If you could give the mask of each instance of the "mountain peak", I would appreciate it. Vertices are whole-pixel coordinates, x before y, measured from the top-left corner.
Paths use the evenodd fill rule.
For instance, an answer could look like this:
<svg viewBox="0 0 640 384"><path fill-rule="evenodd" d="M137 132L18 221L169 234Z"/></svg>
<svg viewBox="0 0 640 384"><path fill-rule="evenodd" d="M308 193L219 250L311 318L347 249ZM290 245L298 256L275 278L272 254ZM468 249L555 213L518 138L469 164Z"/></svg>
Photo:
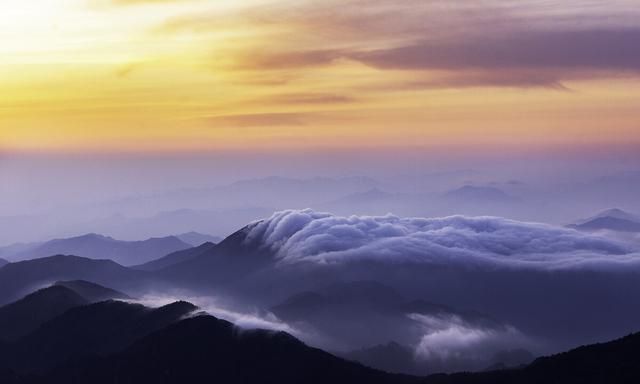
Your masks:
<svg viewBox="0 0 640 384"><path fill-rule="evenodd" d="M625 220L634 221L640 221L640 217L630 213L618 208L612 208L601 212L591 219L599 218L608 217Z"/></svg>

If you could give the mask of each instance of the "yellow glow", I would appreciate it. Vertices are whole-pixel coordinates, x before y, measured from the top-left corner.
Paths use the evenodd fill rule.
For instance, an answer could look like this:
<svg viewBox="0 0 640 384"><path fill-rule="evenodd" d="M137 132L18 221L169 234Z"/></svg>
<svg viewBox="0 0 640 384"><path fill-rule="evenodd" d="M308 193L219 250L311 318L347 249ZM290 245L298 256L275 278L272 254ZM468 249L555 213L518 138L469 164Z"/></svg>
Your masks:
<svg viewBox="0 0 640 384"><path fill-rule="evenodd" d="M0 21L0 150L180 151L218 149L350 148L348 147L463 145L475 143L500 146L559 145L579 142L640 143L638 131L640 89L636 80L575 80L565 85L570 89L474 87L415 89L395 89L394 85L430 77L437 81L439 74L375 69L340 58L324 66L303 65L266 70L251 62L251 55L268 47L275 51L290 49L339 49L360 40L338 41L329 35L313 34L300 23L281 24L265 21L246 9L259 9L275 1L176 1L136 2L101 0L3 0ZM374 49L389 42L382 40L371 43ZM298 32L298 39L289 41L287 37Z"/></svg>

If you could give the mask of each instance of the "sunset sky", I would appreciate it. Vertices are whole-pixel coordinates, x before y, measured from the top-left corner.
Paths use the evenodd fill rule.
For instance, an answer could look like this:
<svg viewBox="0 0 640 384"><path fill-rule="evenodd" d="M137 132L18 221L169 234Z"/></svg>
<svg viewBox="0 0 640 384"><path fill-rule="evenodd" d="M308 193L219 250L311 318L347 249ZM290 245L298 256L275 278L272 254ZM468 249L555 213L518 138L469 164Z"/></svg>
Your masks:
<svg viewBox="0 0 640 384"><path fill-rule="evenodd" d="M332 0L324 1L248 0L182 1L158 0L3 0L0 20L0 150L7 153L142 152L354 150L377 148L444 149L475 151L567 150L598 147L615 151L640 149L640 8L636 0L592 1L556 1Z"/></svg>

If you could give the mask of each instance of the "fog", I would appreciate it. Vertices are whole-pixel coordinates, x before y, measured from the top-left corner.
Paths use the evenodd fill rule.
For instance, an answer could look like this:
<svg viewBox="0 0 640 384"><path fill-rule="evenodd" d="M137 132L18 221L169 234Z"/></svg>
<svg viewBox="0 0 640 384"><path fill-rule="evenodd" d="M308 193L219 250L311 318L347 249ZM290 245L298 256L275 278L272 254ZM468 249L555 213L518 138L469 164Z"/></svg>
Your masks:
<svg viewBox="0 0 640 384"><path fill-rule="evenodd" d="M604 341L638 329L640 309L630 304L640 299L640 200L640 169L635 155L559 154L506 156L470 154L460 156L412 151L405 154L319 153L299 154L89 155L3 155L0 159L0 257L15 261L0 269L0 301L5 303L59 280L84 279L126 292L141 304L156 307L178 300L189 300L205 313L233 322L240 330L257 328L288 332L310 345L382 369L415 374L463 370L483 370L495 364L521 365L542 354L553 353L587 343ZM113 254L115 245L138 254L131 241L179 235L194 231L199 239L225 239L200 251L187 243L154 248L141 260L131 258L128 253ZM168 255L159 270L146 270L137 264ZM82 257L49 257L51 252ZM95 259L115 259L119 264Z"/></svg>
<svg viewBox="0 0 640 384"><path fill-rule="evenodd" d="M124 240L139 240L193 231L219 236L226 236L250 221L268 216L276 210L310 208L342 215L383 215L388 213L408 217L440 217L458 214L499 216L513 219L565 225L612 207L640 213L640 204L636 198L640 185L640 173L637 156L623 151L614 156L595 153L564 154L526 154L505 156L469 153L456 156L442 153L419 152L414 150L397 153L382 152L378 154L341 152L333 153L242 154L238 153L154 155L110 154L21 154L5 153L0 156L0 227L0 245L39 241L94 232Z"/></svg>

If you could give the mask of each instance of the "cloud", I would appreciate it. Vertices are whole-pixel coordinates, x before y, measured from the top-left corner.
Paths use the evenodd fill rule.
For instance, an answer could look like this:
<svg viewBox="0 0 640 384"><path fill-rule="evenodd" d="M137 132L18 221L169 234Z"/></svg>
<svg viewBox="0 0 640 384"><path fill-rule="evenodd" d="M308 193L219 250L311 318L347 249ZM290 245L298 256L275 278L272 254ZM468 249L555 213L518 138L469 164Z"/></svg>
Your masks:
<svg viewBox="0 0 640 384"><path fill-rule="evenodd" d="M337 60L348 56L342 50L312 50L290 51L277 52L263 51L256 51L238 58L239 66L240 69L285 69L326 65L331 64Z"/></svg>
<svg viewBox="0 0 640 384"><path fill-rule="evenodd" d="M229 115L209 117L203 118L208 122L214 125L238 127L280 126L297 126L305 124L305 113L257 113L253 114L247 114Z"/></svg>
<svg viewBox="0 0 640 384"><path fill-rule="evenodd" d="M610 268L640 266L640 256L624 243L564 228L544 224L520 222L496 217L475 217L455 216L440 218L402 218L391 215L383 216L358 216L342 217L310 210L288 210L275 213L271 218L255 223L248 229L247 242L253 242L272 251L281 264L308 262L319 264L330 264L361 260L374 260L393 263L416 263L444 265L547 269L596 268Z"/></svg>
<svg viewBox="0 0 640 384"><path fill-rule="evenodd" d="M343 104L353 103L356 99L352 97L343 95L323 93L294 93L292 94L274 95L263 99L259 99L255 102L260 103L295 105L320 105Z"/></svg>
<svg viewBox="0 0 640 384"><path fill-rule="evenodd" d="M265 311L242 311L230 308L221 301L211 296L195 296L185 292L176 295L163 293L161 294L153 293L147 294L138 299L128 301L141 304L150 307L160 307L181 300L185 300L197 306L200 311L231 322L240 328L247 329L263 329L279 331L284 331L294 335L300 336L301 332L281 321L272 313Z"/></svg>
<svg viewBox="0 0 640 384"><path fill-rule="evenodd" d="M376 67L388 69L444 69L448 70L481 69L503 70L508 69L547 69L616 70L640 71L640 51L636 49L640 36L640 29L624 29L620 30L590 30L548 31L521 33L504 37L495 37L480 35L453 41L426 41L400 47L350 54L351 58Z"/></svg>
<svg viewBox="0 0 640 384"><path fill-rule="evenodd" d="M348 61L358 62L384 71L448 71L443 77L435 81L416 81L412 86L427 88L482 86L509 87L545 87L564 89L560 82L573 79L611 77L622 71L637 75L640 70L640 54L635 46L640 36L636 21L640 14L630 1L618 0L606 5L573 1L553 4L536 1L508 2L496 0L477 2L454 2L437 0L397 2L393 1L352 0L319 2L303 1L293 5L288 2L275 2L240 9L231 14L203 13L183 16L168 21L161 30L177 34L188 30L214 34L222 23L262 28L269 40L268 44L249 44L249 48L231 52L237 70L280 70L287 71L335 65Z"/></svg>
<svg viewBox="0 0 640 384"><path fill-rule="evenodd" d="M179 1L177 0L109 0L111 4L116 5L121 5L119 6L126 5L147 4L151 4L172 3L176 3Z"/></svg>
<svg viewBox="0 0 640 384"><path fill-rule="evenodd" d="M504 326L491 328L470 324L457 316L435 316L419 314L408 314L410 318L422 325L424 334L415 348L415 356L418 361L427 361L432 364L439 362L445 362L449 365L453 364L456 360L464 364L469 364L474 361L487 365L488 358L499 351L511 349L515 346L531 346L532 342L525 337L522 333L512 326Z"/></svg>

